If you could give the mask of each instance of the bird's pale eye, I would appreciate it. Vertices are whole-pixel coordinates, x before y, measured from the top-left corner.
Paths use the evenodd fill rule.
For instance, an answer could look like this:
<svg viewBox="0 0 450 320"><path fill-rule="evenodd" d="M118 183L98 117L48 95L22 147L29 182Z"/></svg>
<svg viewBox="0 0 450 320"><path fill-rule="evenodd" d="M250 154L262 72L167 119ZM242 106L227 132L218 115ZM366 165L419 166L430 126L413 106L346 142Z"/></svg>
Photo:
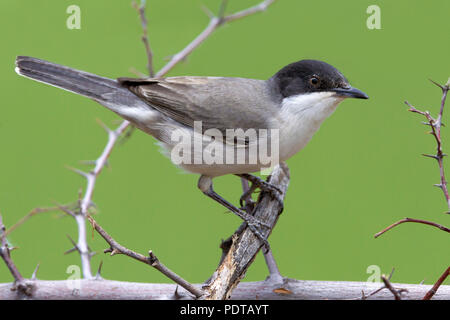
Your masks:
<svg viewBox="0 0 450 320"><path fill-rule="evenodd" d="M315 76L311 78L310 79L309 81L312 86L317 87L319 85L320 81L321 80L317 77Z"/></svg>

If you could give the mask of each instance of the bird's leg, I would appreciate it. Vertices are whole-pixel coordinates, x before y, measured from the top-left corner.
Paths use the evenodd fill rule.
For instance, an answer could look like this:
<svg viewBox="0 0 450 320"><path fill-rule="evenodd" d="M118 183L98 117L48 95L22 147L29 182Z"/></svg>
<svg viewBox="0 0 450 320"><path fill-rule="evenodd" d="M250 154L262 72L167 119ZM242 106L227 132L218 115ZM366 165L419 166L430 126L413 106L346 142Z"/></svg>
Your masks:
<svg viewBox="0 0 450 320"><path fill-rule="evenodd" d="M282 282L284 278L281 274L279 270L270 247L269 249L262 250L267 267L268 267L269 275L266 279L266 281L271 282L278 283ZM241 177L242 188L244 192L240 200L242 205L244 201L246 206L243 206L250 215L253 211L255 202L251 199L251 195L257 187L257 185L253 183L250 188L249 182L246 178ZM223 241L221 248L225 243Z"/></svg>
<svg viewBox="0 0 450 320"><path fill-rule="evenodd" d="M248 185L248 181L243 178L242 179L243 187L244 191L240 198L240 204L243 209L244 207L249 214L253 211L255 203L251 197L251 196L255 190L256 190L257 186L256 184L252 184L250 188ZM245 182L246 186L244 188L244 184Z"/></svg>
<svg viewBox="0 0 450 320"><path fill-rule="evenodd" d="M261 234L260 230L261 226L265 227L270 228L270 226L258 220L251 215L246 212L239 209L235 206L223 198L218 194L214 191L212 183L212 178L208 176L202 175L198 182L198 187L203 193L209 197L222 205L246 222L249 228L263 243L268 250L269 244L266 238Z"/></svg>
<svg viewBox="0 0 450 320"><path fill-rule="evenodd" d="M242 206L243 201L252 193L248 194L246 193L251 191L250 190L254 191L256 188L260 188L262 192L267 192L275 199L280 203L281 206L280 215L284 208L284 203L282 197L282 191L277 187L271 184L256 176L249 174L235 174L238 176L252 183L252 185L249 190L245 191L240 200Z"/></svg>

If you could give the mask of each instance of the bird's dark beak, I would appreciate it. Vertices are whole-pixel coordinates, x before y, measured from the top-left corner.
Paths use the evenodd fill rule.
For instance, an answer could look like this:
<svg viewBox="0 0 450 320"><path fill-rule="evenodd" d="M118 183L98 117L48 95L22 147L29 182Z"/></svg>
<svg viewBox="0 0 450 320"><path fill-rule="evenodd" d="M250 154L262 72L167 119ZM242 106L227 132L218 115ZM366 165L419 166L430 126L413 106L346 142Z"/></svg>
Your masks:
<svg viewBox="0 0 450 320"><path fill-rule="evenodd" d="M337 88L330 90L336 93L338 95L345 97L363 99L367 99L369 98L367 94L358 89L353 87L348 87L350 88Z"/></svg>

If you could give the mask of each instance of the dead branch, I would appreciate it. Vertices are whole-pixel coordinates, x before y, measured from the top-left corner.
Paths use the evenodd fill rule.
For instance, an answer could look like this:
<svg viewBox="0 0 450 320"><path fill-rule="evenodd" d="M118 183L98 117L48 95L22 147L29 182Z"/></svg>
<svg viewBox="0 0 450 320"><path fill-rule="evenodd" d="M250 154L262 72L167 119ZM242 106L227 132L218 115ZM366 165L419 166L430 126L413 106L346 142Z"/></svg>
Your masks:
<svg viewBox="0 0 450 320"><path fill-rule="evenodd" d="M10 254L11 250L8 244L5 233L6 229L3 223L2 217L0 213L0 256L4 261L14 279L14 283L11 286L10 291L16 291L20 295L24 294L28 296L32 293L33 286L30 282L25 280L21 274L11 258Z"/></svg>
<svg viewBox="0 0 450 320"><path fill-rule="evenodd" d="M136 283L123 281L84 279L80 281L80 290L73 291L67 281L56 280L52 281L37 280L32 282L36 289L29 299L44 300L58 299L69 300L81 299L86 300L119 300L123 299L132 300L177 300L181 299L188 300L193 300L195 296L174 284ZM380 283L376 282L317 281L286 279L284 283L285 290L276 290L279 288L272 282L263 281L255 282L240 282L231 295L231 300L361 300L361 291L368 292L379 288ZM409 291L402 293L402 300L420 300L432 286L420 284L407 284L391 283L395 287L400 287ZM0 288L0 300L10 300L17 299L16 293L11 290L13 283L1 283ZM442 285L434 296L432 300L450 300L450 285ZM393 300L394 296L389 290L384 290L366 299L370 300ZM200 291L203 284L193 284Z"/></svg>
<svg viewBox="0 0 450 320"><path fill-rule="evenodd" d="M132 3L133 8L138 12L140 19L143 32L141 39L144 44L146 51L147 59L147 63L148 73L150 77L154 77L153 60L153 53L149 42L148 33L148 22L146 18L145 11L146 2L145 0L141 0L141 2L139 6L134 0Z"/></svg>
<svg viewBox="0 0 450 320"><path fill-rule="evenodd" d="M214 300L221 299L228 299L232 291L244 276L248 268L261 248L263 244L253 232L247 226L241 234L235 234L232 238L231 246L228 251L222 262L208 282L203 288L206 292L206 299L210 299ZM262 192L256 205L254 217L263 223L267 224L271 227L263 230L262 235L267 238L270 234L278 219L282 204L268 194ZM268 182L277 187L282 191L281 197L284 198L290 180L289 173L289 169L285 163L282 163L275 168L271 176L269 177Z"/></svg>
<svg viewBox="0 0 450 320"><path fill-rule="evenodd" d="M110 246L110 248L103 251L106 253L110 253L111 256L118 254L123 254L136 260L140 261L153 267L191 293L197 298L201 297L203 294L203 292L192 285L175 273L169 269L163 264L159 260L150 249L149 256L145 256L141 254L135 252L121 245L108 234L92 217L93 216L88 216L88 220L89 220L93 228L101 235Z"/></svg>
<svg viewBox="0 0 450 320"><path fill-rule="evenodd" d="M388 289L393 295L396 301L397 300L402 300L402 298L401 296L403 292L407 292L407 289L402 288L400 289L396 289L390 282L388 278L384 275L382 275L381 278L384 284L384 287Z"/></svg>

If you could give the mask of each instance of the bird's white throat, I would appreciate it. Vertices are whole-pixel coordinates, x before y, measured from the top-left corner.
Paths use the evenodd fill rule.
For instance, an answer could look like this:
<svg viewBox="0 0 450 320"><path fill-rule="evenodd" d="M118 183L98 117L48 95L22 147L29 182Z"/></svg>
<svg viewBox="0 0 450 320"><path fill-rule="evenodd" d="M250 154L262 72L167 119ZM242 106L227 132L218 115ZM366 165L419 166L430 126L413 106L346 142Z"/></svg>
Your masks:
<svg viewBox="0 0 450 320"><path fill-rule="evenodd" d="M315 92L313 93L302 94L289 97L283 99L280 114L281 121L280 132L280 159L285 160L289 158L305 147L314 134L319 128L323 121L333 113L338 105L344 98L339 96L332 92Z"/></svg>

